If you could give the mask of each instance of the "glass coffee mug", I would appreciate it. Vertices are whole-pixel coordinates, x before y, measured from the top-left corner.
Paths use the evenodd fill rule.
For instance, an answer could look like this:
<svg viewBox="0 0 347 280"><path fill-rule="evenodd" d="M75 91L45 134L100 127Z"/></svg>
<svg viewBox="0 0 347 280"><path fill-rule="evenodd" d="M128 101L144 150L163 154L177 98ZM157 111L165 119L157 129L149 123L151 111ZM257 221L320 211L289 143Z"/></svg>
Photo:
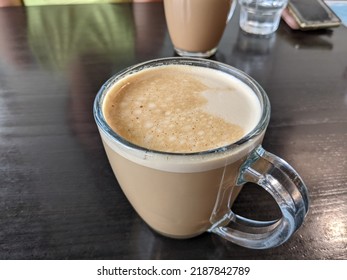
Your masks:
<svg viewBox="0 0 347 280"><path fill-rule="evenodd" d="M94 104L94 116L110 163L121 188L136 211L149 226L160 234L174 238L190 238L207 231L217 234L234 243L248 248L263 249L277 246L288 240L304 221L309 205L307 188L299 175L290 165L280 158L264 150L261 145L270 117L270 104L265 92L257 82L243 72L228 65L203 59L183 58L163 58L142 63L128 68L117 74L106 82L97 94ZM146 82L146 71L159 69L160 73L165 73L166 66L183 66L189 71L194 70L213 79L214 75L236 84L245 98L258 108L259 113L250 129L238 141L223 146L196 152L176 152L150 149L136 144L111 128L105 117L105 110L111 107L107 96L117 88L121 88L132 83L132 76L135 80L142 74L143 86ZM247 181L257 184L271 194L281 210L282 217L275 221L266 222L247 219L232 212L232 205L243 186ZM255 107L247 107L247 103L229 104L227 99L222 98L220 105L231 110L239 110L238 115L244 113L252 118ZM172 101L168 101L171 97L163 96L162 105L172 111L179 100L175 100L176 96L172 96ZM131 108L131 104L126 104L125 112ZM154 109L162 101L157 104L148 106ZM144 99L140 90L139 100ZM223 109L217 107L217 112ZM173 142L180 141L179 137ZM142 115L143 111L136 112ZM141 110L146 109L141 105Z"/></svg>
<svg viewBox="0 0 347 280"><path fill-rule="evenodd" d="M234 12L237 0L164 0L164 4L165 16L169 34L175 50L180 56L199 57L209 57L215 54L218 45L223 35L224 31Z"/></svg>

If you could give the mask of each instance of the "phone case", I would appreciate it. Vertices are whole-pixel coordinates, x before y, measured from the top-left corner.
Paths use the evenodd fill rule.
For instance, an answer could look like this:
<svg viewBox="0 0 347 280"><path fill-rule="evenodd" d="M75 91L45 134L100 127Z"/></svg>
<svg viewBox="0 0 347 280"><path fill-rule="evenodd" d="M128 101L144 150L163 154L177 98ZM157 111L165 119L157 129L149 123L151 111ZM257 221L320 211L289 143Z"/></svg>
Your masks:
<svg viewBox="0 0 347 280"><path fill-rule="evenodd" d="M301 30L316 29L326 28L337 27L341 24L341 21L336 15L323 1L319 0L301 0L301 2L295 1L288 1L287 11L293 18Z"/></svg>

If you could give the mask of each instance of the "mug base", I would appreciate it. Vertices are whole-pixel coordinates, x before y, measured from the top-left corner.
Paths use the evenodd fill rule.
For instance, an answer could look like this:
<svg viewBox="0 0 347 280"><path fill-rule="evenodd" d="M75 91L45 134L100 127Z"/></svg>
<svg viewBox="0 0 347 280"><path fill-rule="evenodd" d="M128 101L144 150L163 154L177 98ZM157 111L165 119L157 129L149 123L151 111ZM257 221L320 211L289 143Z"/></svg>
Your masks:
<svg viewBox="0 0 347 280"><path fill-rule="evenodd" d="M212 56L216 53L217 49L217 46L216 48L214 48L205 52L196 52L181 50L183 49L174 48L176 53L180 56L185 57L205 58L207 58Z"/></svg>
<svg viewBox="0 0 347 280"><path fill-rule="evenodd" d="M153 227L149 226L152 230L158 234L168 238L175 239L188 239L196 237L206 232L206 230L202 230L202 231L197 233L187 234L179 235L166 233L155 229Z"/></svg>

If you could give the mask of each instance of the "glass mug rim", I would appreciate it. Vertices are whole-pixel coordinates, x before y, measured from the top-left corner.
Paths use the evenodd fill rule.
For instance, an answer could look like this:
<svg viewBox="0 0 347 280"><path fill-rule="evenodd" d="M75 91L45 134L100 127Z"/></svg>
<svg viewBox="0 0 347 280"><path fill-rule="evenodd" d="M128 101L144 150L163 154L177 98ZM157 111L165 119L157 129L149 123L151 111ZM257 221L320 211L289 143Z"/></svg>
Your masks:
<svg viewBox="0 0 347 280"><path fill-rule="evenodd" d="M134 150L141 151L146 153L159 155L180 157L181 156L199 156L216 155L216 153L221 153L236 149L260 134L266 130L270 117L270 102L266 93L264 90L254 79L244 72L234 67L224 63L216 61L200 58L173 57L154 59L133 65L115 74L104 83L96 95L93 107L93 114L98 127L112 140L124 147ZM221 71L238 79L250 87L257 97L261 107L261 115L256 126L239 140L230 144L212 149L198 152L183 153L160 151L146 148L135 144L129 141L118 134L109 126L105 119L103 112L103 103L109 89L120 80L132 74L139 72L148 68L153 68L168 65L185 65L195 67L203 67Z"/></svg>

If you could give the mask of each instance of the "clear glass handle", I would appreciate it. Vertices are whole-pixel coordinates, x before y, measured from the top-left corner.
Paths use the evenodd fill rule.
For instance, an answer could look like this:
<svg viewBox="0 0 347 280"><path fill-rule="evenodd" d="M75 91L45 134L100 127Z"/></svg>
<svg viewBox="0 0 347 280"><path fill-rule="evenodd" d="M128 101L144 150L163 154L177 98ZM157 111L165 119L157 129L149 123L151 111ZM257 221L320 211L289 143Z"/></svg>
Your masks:
<svg viewBox="0 0 347 280"><path fill-rule="evenodd" d="M228 240L241 246L256 249L264 249L278 246L287 241L292 234L301 226L307 213L309 204L308 191L303 181L299 175L290 165L280 158L266 151L259 145L250 155L241 168L237 184L240 186L248 182L256 183L270 193L277 203L282 213L282 219L266 222L251 220L235 214L231 211L211 227L210 231L219 235Z"/></svg>

